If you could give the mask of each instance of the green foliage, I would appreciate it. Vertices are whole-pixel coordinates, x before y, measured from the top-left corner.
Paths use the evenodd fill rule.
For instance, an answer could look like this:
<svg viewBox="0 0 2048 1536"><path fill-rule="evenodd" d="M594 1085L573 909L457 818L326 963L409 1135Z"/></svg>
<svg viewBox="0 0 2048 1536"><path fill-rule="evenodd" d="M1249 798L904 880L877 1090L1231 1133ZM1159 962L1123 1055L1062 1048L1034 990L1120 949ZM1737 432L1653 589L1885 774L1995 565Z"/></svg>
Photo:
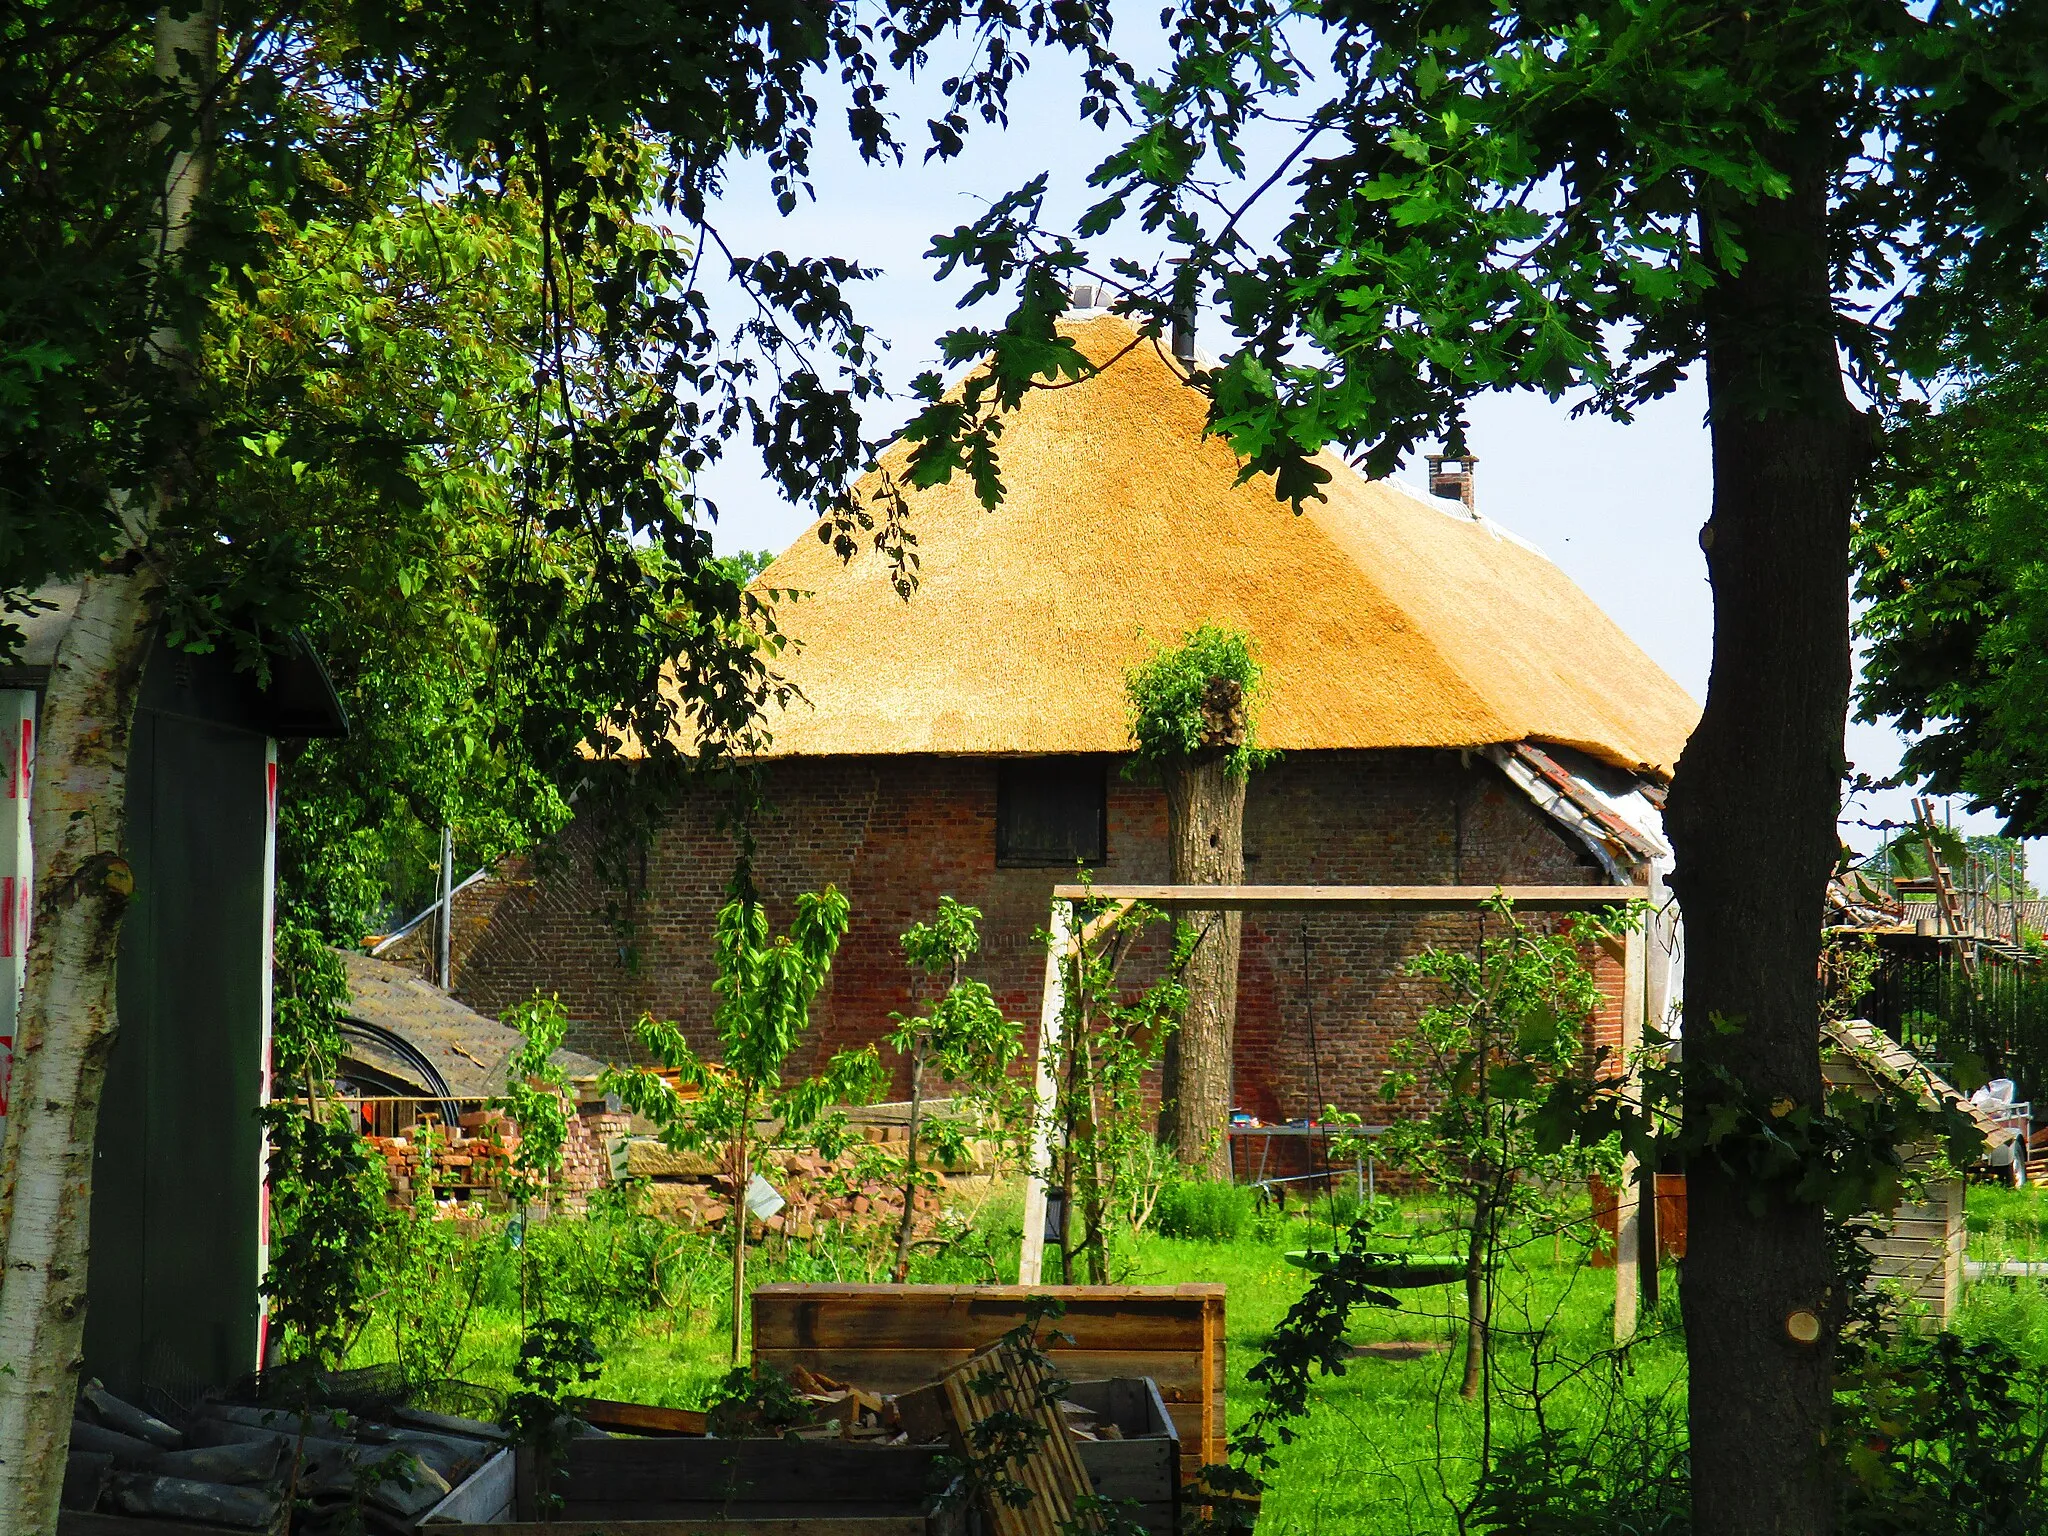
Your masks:
<svg viewBox="0 0 2048 1536"><path fill-rule="evenodd" d="M746 1367L735 1366L723 1379L707 1410L707 1429L718 1438L770 1437L817 1419L816 1407L799 1394L786 1374L772 1366L756 1363Z"/></svg>
<svg viewBox="0 0 2048 1536"><path fill-rule="evenodd" d="M602 1358L587 1326L579 1319L548 1317L534 1321L525 1332L513 1371L516 1388L507 1398L501 1421L521 1440L533 1448L538 1465L537 1496L544 1517L558 1511L563 1501L556 1489L553 1471L565 1452L567 1435L566 1402L578 1389L602 1377Z"/></svg>
<svg viewBox="0 0 2048 1536"><path fill-rule="evenodd" d="M382 1242L372 1261L383 1284L383 1311L391 1329L392 1355L408 1385L421 1386L449 1377L464 1346L489 1265L486 1247L471 1240L459 1222L441 1216L433 1166L439 1138L430 1126L419 1132L420 1164L414 1182L413 1199L382 1224Z"/></svg>
<svg viewBox="0 0 2048 1536"><path fill-rule="evenodd" d="M906 960L929 981L944 981L947 990L921 1015L896 1014L888 1043L911 1063L912 1108L904 1153L895 1175L903 1190L904 1208L898 1231L896 1279L907 1273L917 1202L940 1188L931 1164L958 1166L969 1160L972 1142L979 1140L997 1165L993 1172L1021 1160L1032 1114L1031 1085L1011 1071L1022 1050L1022 1025L1005 1018L985 983L965 977L966 962L979 947L979 910L942 896L933 921L914 925L900 939ZM934 1069L954 1098L951 1113L934 1118L921 1112Z"/></svg>
<svg viewBox="0 0 2048 1536"><path fill-rule="evenodd" d="M1784 328L1784 316L1748 317L1723 297L1754 255L1758 208L1788 199L1798 176L1817 176L1834 200L1839 286L1812 321L1838 328L1851 363L1873 396L1888 398L1901 371L1930 376L1927 338L2029 278L2044 200L2009 194L2016 165L2036 165L2027 125L2040 100L2038 36L2021 10L1986 5L1919 10L1822 0L1777 13L1768 29L1694 0L1493 6L1418 0L1314 14L1253 0L1173 10L1168 63L1140 94L1130 136L1090 176L1102 195L1069 235L1044 228L1045 178L1033 180L933 246L943 272L971 266L986 275L974 298L1009 289L1018 305L1000 327L954 333L949 355L990 357L985 386L956 402L932 394L906 433L931 475L970 466L985 500L1000 486L997 420L1025 390L1087 368L1055 345L1064 279L1090 263L1083 244L1129 221L1165 234L1186 258L1170 265L1112 261L1127 307L1156 338L1176 314L1211 306L1243 344L1200 381L1212 397L1208 422L1283 499L1300 505L1329 477L1314 455L1340 444L1380 476L1427 439L1464 453L1467 401L1489 390L1532 389L1622 418L1671 390L1702 354L1709 323ZM1783 337L1756 378L1711 380L1761 412L1814 396L1826 379L1792 378ZM1242 177L1267 131L1290 145L1247 198L1217 197L1212 186ZM1291 203L1271 221L1246 218L1259 198L1284 185ZM1875 312L1861 302L1872 283L1903 294L1901 306Z"/></svg>
<svg viewBox="0 0 2048 1536"><path fill-rule="evenodd" d="M382 1160L370 1156L344 1108L336 1105L323 1116L282 1101L266 1107L264 1118L269 1144L271 1240L263 1287L273 1329L285 1360L307 1359L324 1368L338 1367L377 1301L378 1278L364 1256L379 1245L386 1223L386 1186Z"/></svg>
<svg viewBox="0 0 2048 1536"><path fill-rule="evenodd" d="M1371 1226L1362 1220L1346 1231L1327 1265L1315 1272L1302 1296L1289 1308L1246 1375L1248 1382L1260 1390L1261 1400L1242 1427L1231 1434L1231 1463L1202 1468L1203 1485L1235 1502L1259 1497L1280 1465L1278 1451L1298 1439L1300 1422L1309 1412L1317 1378L1344 1375L1351 1358L1349 1333L1354 1314L1362 1307L1396 1308L1396 1299L1374 1282L1368 1243ZM1222 1536L1249 1531L1255 1505L1219 1501L1206 1527Z"/></svg>
<svg viewBox="0 0 2048 1536"><path fill-rule="evenodd" d="M505 1011L500 1022L521 1034L522 1042L507 1064L507 1095L494 1103L509 1112L520 1138L504 1188L508 1197L521 1206L548 1197L561 1173L568 1130L570 1080L566 1070L553 1059L567 1034L568 1018L556 996L542 997L537 991L532 998Z"/></svg>
<svg viewBox="0 0 2048 1536"><path fill-rule="evenodd" d="M1508 1222L1557 1207L1564 1189L1582 1183L1597 1164L1594 1150L1574 1144L1555 1145L1546 1136L1542 1112L1554 1085L1580 1067L1585 1053L1585 1028L1602 999L1580 947L1607 929L1583 920L1569 933L1544 933L1527 927L1499 895L1482 906L1489 932L1475 952L1431 946L1410 962L1408 973L1436 982L1443 998L1422 1011L1412 1035L1396 1044L1382 1091L1389 1104L1420 1093L1428 1107L1420 1116L1398 1116L1375 1150L1389 1164L1462 1201L1471 1213L1466 1259L1468 1347L1465 1392L1476 1393L1486 1357L1499 1236Z"/></svg>
<svg viewBox="0 0 2048 1536"><path fill-rule="evenodd" d="M1168 1181L1161 1190L1153 1211L1151 1225L1161 1236L1215 1243L1234 1242L1251 1229L1258 1199L1252 1188L1230 1182L1195 1179L1177 1179Z"/></svg>
<svg viewBox="0 0 2048 1536"><path fill-rule="evenodd" d="M678 1025L645 1017L635 1034L658 1062L699 1095L685 1099L657 1073L646 1068L611 1071L603 1081L635 1110L654 1121L665 1144L684 1151L720 1146L746 1152L749 1163L768 1145L815 1145L830 1155L844 1137L843 1118L829 1113L834 1106L868 1101L882 1084L881 1068L874 1047L838 1051L815 1076L784 1082L783 1068L809 1028L808 1005L822 986L848 924L848 902L834 886L821 893L799 895L788 934L772 936L765 907L757 901L735 900L720 910L715 947L718 1003L712 1020L721 1051L716 1061L698 1056ZM758 1123L772 1118L782 1125L773 1142L759 1136Z"/></svg>
<svg viewBox="0 0 2048 1536"><path fill-rule="evenodd" d="M585 1321L600 1343L621 1336L638 1318L651 1313L670 1314L693 1304L717 1246L707 1235L693 1232L640 1210L630 1191L595 1191L583 1219L536 1222L525 1229L522 1248L538 1310Z"/></svg>
<svg viewBox="0 0 2048 1536"><path fill-rule="evenodd" d="M1066 1232L1047 1232L1048 1245L1058 1248L1065 1281L1077 1284L1084 1264L1088 1283L1111 1283L1119 1233L1136 1234L1158 1192L1161 1169L1144 1089L1146 1075L1159 1061L1168 1035L1177 1028L1187 1006L1182 974L1196 937L1186 922L1173 926L1171 949L1158 976L1133 999L1118 978L1150 927L1166 919L1156 910L1138 904L1119 911L1086 900L1075 904L1074 920L1082 935L1091 920L1101 925L1092 938L1072 943L1064 957L1065 981L1060 1039L1046 1055L1055 1090L1051 1118L1055 1133L1046 1185L1067 1192L1070 1215Z"/></svg>
<svg viewBox="0 0 2048 1536"><path fill-rule="evenodd" d="M1227 746L1229 771L1242 777L1274 756L1257 748L1255 730L1261 674L1249 636L1207 622L1188 633L1177 648L1159 648L1128 671L1125 684L1135 751L1126 771L1157 770L1163 762L1190 759L1205 751ZM1228 685L1219 693L1217 679Z"/></svg>
<svg viewBox="0 0 2048 1536"><path fill-rule="evenodd" d="M1899 1333L1854 1351L1838 1372L1836 1444L1844 1464L1842 1530L1852 1536L1990 1536L2036 1529L2048 1518L2048 1481L2043 1478L2044 1447L2048 1447L2048 1371L2026 1364L2006 1342L1993 1339L1968 1342L1950 1333Z"/></svg>
<svg viewBox="0 0 2048 1536"><path fill-rule="evenodd" d="M1902 756L1900 778L2004 814L2012 837L2048 832L2048 662L2048 607L2041 547L2048 455L2040 427L2048 418L2048 391L2035 364L2044 335L2043 323L2023 305L1997 309L1943 338L1944 387L1932 403L1904 401L1887 416L1880 467L1865 486L1853 547L1864 656L1857 705L1862 721L1890 720L1912 739ZM1900 838L1911 858L1918 852L1910 835Z"/></svg>
<svg viewBox="0 0 2048 1536"><path fill-rule="evenodd" d="M720 1060L708 1061L693 1051L679 1025L643 1016L635 1033L655 1059L698 1095L688 1099L659 1074L646 1068L608 1069L603 1083L635 1111L653 1121L665 1145L684 1151L716 1146L726 1152L734 1260L732 1353L737 1363L741 1344L747 1228L746 1191L764 1150L774 1146L811 1146L832 1157L845 1140L844 1116L834 1106L871 1102L886 1081L874 1046L839 1050L818 1074L785 1082L784 1067L809 1028L809 1005L823 984L849 922L847 899L829 884L823 892L798 895L788 934L772 936L766 910L758 901L742 898L722 907L717 921L714 1029L720 1045Z"/></svg>
<svg viewBox="0 0 2048 1536"><path fill-rule="evenodd" d="M1639 1408L1624 1402L1617 1413L1606 1416L1597 1434L1575 1427L1546 1423L1530 1438L1504 1447L1477 1489L1470 1528L1487 1536L1690 1536L1689 1466L1684 1418L1672 1405L1654 1402Z"/></svg>

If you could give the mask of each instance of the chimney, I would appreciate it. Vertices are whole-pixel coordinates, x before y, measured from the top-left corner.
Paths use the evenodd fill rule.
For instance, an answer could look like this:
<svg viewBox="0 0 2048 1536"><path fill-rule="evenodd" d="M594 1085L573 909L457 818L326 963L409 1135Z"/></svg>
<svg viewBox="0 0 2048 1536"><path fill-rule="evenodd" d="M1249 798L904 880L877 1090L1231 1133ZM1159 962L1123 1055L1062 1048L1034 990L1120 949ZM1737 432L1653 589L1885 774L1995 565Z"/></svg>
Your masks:
<svg viewBox="0 0 2048 1536"><path fill-rule="evenodd" d="M1098 285L1091 281L1081 281L1072 285L1069 291L1070 308L1075 311L1088 311L1099 307L1101 295Z"/></svg>
<svg viewBox="0 0 2048 1536"><path fill-rule="evenodd" d="M1427 456L1429 492L1434 496L1458 499L1468 511L1476 512L1475 472L1476 456L1433 454Z"/></svg>
<svg viewBox="0 0 2048 1536"><path fill-rule="evenodd" d="M1192 372L1196 365L1195 333L1197 294L1189 284L1185 300L1180 302L1178 291L1172 316L1171 349L1175 360ZM1182 288L1184 274L1176 273L1175 290ZM1178 257L1173 259L1176 268L1182 266L1188 258Z"/></svg>

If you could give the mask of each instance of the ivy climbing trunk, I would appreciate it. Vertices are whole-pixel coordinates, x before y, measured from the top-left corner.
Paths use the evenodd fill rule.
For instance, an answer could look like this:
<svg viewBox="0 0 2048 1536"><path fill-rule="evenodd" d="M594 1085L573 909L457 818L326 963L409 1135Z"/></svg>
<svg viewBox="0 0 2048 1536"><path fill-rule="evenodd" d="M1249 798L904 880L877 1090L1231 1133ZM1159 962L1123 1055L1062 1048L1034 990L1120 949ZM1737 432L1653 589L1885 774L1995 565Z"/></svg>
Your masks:
<svg viewBox="0 0 2048 1536"><path fill-rule="evenodd" d="M1233 1074L1234 1026L1242 924L1241 913L1211 910L1186 913L1198 936L1183 973L1188 1002L1180 1027L1166 1042L1162 1077L1163 1137L1183 1164L1220 1180L1231 1176L1227 1130ZM1168 805L1171 879L1177 884L1240 884L1243 879L1243 821L1247 779L1229 768L1231 744L1221 744L1165 766L1164 782Z"/></svg>
<svg viewBox="0 0 2048 1536"><path fill-rule="evenodd" d="M1829 286L1828 171L1842 148L1822 101L1787 104L1815 128L1774 147L1792 182L1789 196L1722 213L1720 228L1747 252L1739 272L1723 274L1708 306L1706 337L1714 484L1711 518L1701 535L1716 605L1712 672L1703 716L1676 772L1667 815L1687 930L1685 1119L1696 1126L1729 1094L1724 1072L1751 1106L1820 1105L1817 968L1825 886L1836 859L1845 713L1850 683L1846 563L1852 504L1866 439L1841 383ZM1687 1340L1694 1531L1704 1536L1822 1536L1834 1526L1824 1459L1834 1335L1830 1268L1820 1207L1769 1196L1754 1210L1755 1182L1702 1156L1688 1166L1690 1244L1681 1293Z"/></svg>

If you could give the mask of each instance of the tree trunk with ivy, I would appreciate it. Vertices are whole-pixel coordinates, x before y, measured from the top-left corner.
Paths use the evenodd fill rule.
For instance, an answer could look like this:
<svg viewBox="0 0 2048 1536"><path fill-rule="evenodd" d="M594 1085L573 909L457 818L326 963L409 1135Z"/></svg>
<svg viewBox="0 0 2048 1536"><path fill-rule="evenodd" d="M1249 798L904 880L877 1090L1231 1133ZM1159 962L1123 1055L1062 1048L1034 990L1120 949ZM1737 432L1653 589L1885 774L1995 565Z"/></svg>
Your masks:
<svg viewBox="0 0 2048 1536"><path fill-rule="evenodd" d="M1241 913L1199 909L1184 915L1198 934L1184 972L1188 1004L1179 1029L1167 1041L1162 1071L1163 1138L1183 1165L1216 1179L1231 1178L1228 1123L1233 1083L1234 1028L1242 926ZM1168 809L1171 878L1175 884L1234 885L1244 881L1243 824L1247 778L1232 768L1232 756L1245 742L1247 722L1243 688L1230 679L1212 678L1203 701L1204 739L1199 752L1163 766Z"/></svg>
<svg viewBox="0 0 2048 1536"><path fill-rule="evenodd" d="M1767 1117L1776 1105L1821 1105L1817 969L1825 887L1834 865L1849 682L1847 555L1852 504L1866 439L1840 379L1829 285L1828 167L1840 150L1823 103L1806 102L1814 128L1773 156L1793 177L1790 195L1726 213L1748 260L1708 297L1706 330L1714 483L1712 515L1701 536L1715 599L1714 661L1705 709L1676 773L1667 815L1686 923L1685 1119L1701 1125L1731 1093ZM1681 1297L1687 1337L1694 1527L1705 1536L1813 1536L1834 1526L1826 1465L1834 1332L1830 1266L1820 1206L1758 1189L1734 1145L1726 1160L1697 1156L1688 1166L1689 1250Z"/></svg>

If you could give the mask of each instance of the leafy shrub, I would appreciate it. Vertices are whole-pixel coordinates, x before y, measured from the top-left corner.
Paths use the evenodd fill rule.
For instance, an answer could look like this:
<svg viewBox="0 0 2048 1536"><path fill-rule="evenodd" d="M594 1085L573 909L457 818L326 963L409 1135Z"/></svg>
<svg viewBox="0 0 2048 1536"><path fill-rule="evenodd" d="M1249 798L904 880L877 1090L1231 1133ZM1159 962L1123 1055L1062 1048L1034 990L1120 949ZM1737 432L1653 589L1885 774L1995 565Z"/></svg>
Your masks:
<svg viewBox="0 0 2048 1536"><path fill-rule="evenodd" d="M660 1219L640 1208L632 1190L602 1190L592 1196L585 1214L526 1223L520 1233L522 1263L501 1265L493 1272L490 1301L508 1309L520 1306L522 1285L528 1308L581 1319L599 1341L615 1339L645 1313L671 1311L695 1271L716 1266L712 1239Z"/></svg>
<svg viewBox="0 0 2048 1536"><path fill-rule="evenodd" d="M1471 1529L1487 1536L1685 1536L1691 1529L1686 1431L1681 1414L1663 1404L1647 1404L1639 1411L1616 1414L1595 1434L1571 1432L1548 1426L1528 1441L1504 1450L1483 1476L1471 1514Z"/></svg>
<svg viewBox="0 0 2048 1536"><path fill-rule="evenodd" d="M1234 703L1246 716L1242 736L1230 752L1229 771L1240 778L1275 755L1256 747L1254 718L1262 674L1247 635L1206 623L1186 634L1179 648L1161 649L1126 673L1126 687L1135 751L1126 773L1154 770L1164 761L1196 756L1215 733L1217 697L1210 685L1218 680L1236 687Z"/></svg>
<svg viewBox="0 0 2048 1536"><path fill-rule="evenodd" d="M1168 1183L1159 1194L1153 1217L1154 1228L1162 1236L1220 1243L1237 1240L1252 1226L1257 1196L1250 1187L1225 1181L1178 1180Z"/></svg>
<svg viewBox="0 0 2048 1536"><path fill-rule="evenodd" d="M1927 1337L1907 1333L1863 1352L1840 1374L1834 1442L1841 1447L1844 1465L1842 1529L1846 1536L1991 1536L2039 1530L2048 1522L2048 1486L2044 1486L2042 1412L2048 1393L2048 1372L2029 1366L2001 1339L1969 1341L1950 1332Z"/></svg>

